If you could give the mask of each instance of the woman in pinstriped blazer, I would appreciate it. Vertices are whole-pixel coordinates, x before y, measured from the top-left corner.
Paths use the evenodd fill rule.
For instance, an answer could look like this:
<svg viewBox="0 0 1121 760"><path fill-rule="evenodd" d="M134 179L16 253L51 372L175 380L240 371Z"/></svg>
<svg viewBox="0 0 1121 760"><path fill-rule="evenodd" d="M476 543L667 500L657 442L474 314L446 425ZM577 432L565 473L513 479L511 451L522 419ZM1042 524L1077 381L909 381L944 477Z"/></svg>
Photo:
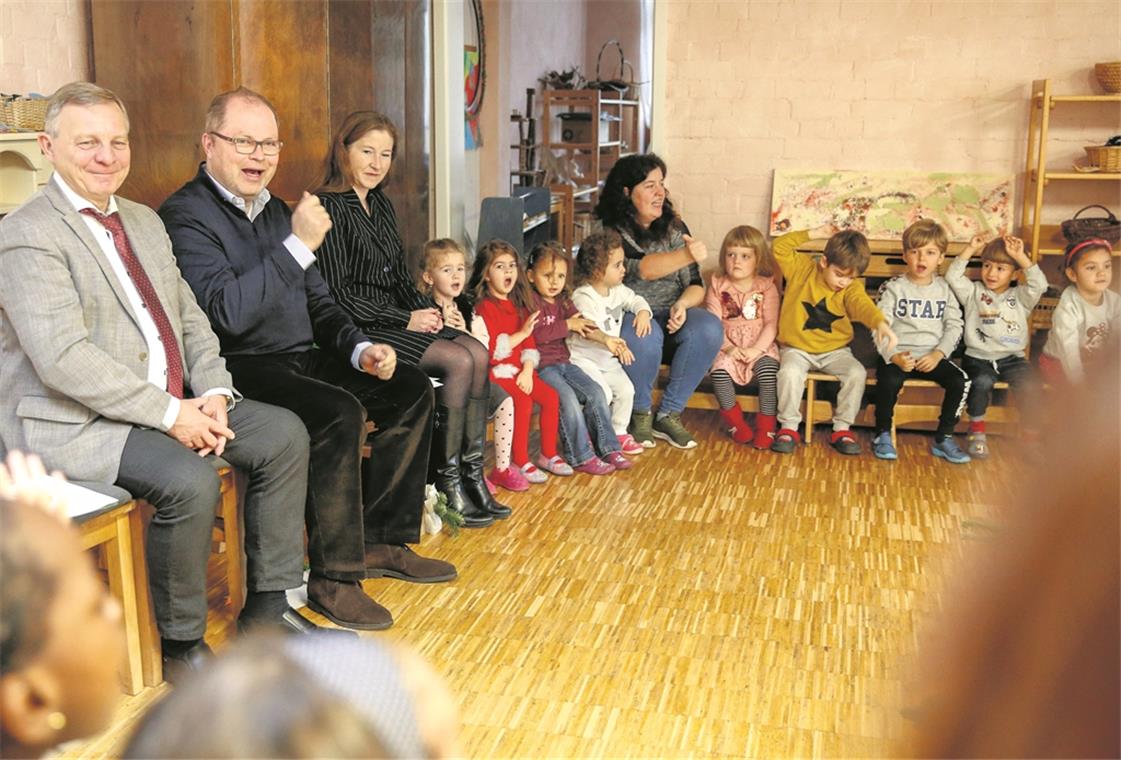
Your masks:
<svg viewBox="0 0 1121 760"><path fill-rule="evenodd" d="M450 506L465 516L465 527L482 527L510 515L510 510L493 499L482 478L488 392L488 360L486 349L469 334L444 325L440 308L417 290L408 272L393 207L381 187L390 169L396 151L397 131L390 119L371 110L349 114L332 140L317 194L334 223L317 252L319 266L334 298L359 326L395 348L400 361L416 366L441 380L432 458L437 488L447 496Z"/></svg>

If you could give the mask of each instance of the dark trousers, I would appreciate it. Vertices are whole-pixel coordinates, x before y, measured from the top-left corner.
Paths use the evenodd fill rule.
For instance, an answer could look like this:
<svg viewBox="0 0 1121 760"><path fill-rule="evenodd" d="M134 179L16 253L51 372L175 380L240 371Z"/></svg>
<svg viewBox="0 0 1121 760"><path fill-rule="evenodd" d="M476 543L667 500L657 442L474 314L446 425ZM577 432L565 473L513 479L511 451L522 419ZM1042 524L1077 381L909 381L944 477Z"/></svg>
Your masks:
<svg viewBox="0 0 1121 760"><path fill-rule="evenodd" d="M1027 359L1020 355L1008 357L994 361L979 359L965 355L962 360L962 366L971 380L967 401L967 411L971 419L983 418L990 403L994 384L998 381L1007 382L1012 389L1030 395L1038 392L1038 381L1036 375Z"/></svg>
<svg viewBox="0 0 1121 760"><path fill-rule="evenodd" d="M431 383L419 369L398 363L393 379L383 382L320 350L299 353L227 358L227 364L238 390L246 395L291 410L305 423L310 440L310 460L306 515L310 566L313 573L338 580L359 580L365 577L365 544L402 544L419 542L422 509L431 436L434 403ZM376 424L369 459L362 458L366 416Z"/></svg>
<svg viewBox="0 0 1121 760"><path fill-rule="evenodd" d="M894 364L887 364L881 359L877 364L875 424L877 432L890 431L897 399L905 380L909 378L934 381L944 389L944 397L939 416L937 434L941 436L948 436L952 434L961 413L965 396L970 385L969 379L965 372L947 359L943 359L929 372L914 371L906 372Z"/></svg>
<svg viewBox="0 0 1121 760"><path fill-rule="evenodd" d="M206 574L220 485L213 456L203 458L163 432L135 427L126 439L116 483L157 510L147 533L147 553L152 597L161 637L185 641L203 637L207 615ZM244 509L248 591L281 591L302 584L303 534L301 521L307 485L308 439L303 423L290 411L243 399L229 414L229 425L236 437L227 443L222 457L248 477Z"/></svg>

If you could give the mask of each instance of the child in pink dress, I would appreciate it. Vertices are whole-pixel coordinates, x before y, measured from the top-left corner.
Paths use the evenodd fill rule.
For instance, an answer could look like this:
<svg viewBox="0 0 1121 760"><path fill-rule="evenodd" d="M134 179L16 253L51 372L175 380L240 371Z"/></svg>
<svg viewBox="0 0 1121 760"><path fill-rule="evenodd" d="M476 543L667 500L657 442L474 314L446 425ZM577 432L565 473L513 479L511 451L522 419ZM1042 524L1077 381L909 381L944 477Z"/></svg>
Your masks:
<svg viewBox="0 0 1121 760"><path fill-rule="evenodd" d="M776 341L780 300L774 277L777 266L760 230L744 225L730 230L722 243L718 265L706 294L705 307L722 321L724 328L724 342L710 373L710 379L724 419L734 440L739 443L752 442L756 449L770 449L776 427L778 356ZM745 386L753 381L758 385L759 412L756 416L754 434L736 400L736 386Z"/></svg>

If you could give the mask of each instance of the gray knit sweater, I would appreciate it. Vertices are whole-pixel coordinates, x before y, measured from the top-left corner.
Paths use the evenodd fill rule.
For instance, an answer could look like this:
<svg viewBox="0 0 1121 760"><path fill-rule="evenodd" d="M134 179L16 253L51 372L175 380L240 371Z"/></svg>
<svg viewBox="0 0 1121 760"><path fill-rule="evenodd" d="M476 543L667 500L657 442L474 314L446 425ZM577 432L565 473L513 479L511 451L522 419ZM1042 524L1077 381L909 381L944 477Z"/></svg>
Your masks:
<svg viewBox="0 0 1121 760"><path fill-rule="evenodd" d="M879 349L886 363L891 361L891 355L902 352L909 352L914 360L936 350L940 350L947 359L956 347L962 335L963 325L961 307L945 279L936 276L929 285L920 285L913 282L903 274L887 281L880 291L878 305L898 339L898 345L889 352Z"/></svg>

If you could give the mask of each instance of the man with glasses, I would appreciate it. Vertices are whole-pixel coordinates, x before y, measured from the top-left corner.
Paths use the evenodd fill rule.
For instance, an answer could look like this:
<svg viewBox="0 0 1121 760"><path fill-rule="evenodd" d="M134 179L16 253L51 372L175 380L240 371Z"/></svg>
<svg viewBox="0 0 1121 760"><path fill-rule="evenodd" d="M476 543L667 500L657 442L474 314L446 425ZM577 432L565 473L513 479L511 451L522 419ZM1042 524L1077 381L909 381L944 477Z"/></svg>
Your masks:
<svg viewBox="0 0 1121 760"><path fill-rule="evenodd" d="M457 576L452 564L415 555L406 544L418 542L432 422L433 394L430 382L417 368L397 366L393 349L370 341L333 300L316 266L314 252L332 223L316 197L305 193L293 211L266 189L278 166L281 144L275 110L264 97L244 87L215 97L207 113L201 143L206 158L196 177L165 201L160 210L180 268L219 337L224 357L240 390L250 397L290 409L305 422L311 443L306 519L311 573L308 583L309 607L339 625L359 629L383 629L393 624L390 613L363 593L362 579L385 576L423 583L451 580ZM376 427L368 460L362 458L367 416Z"/></svg>

